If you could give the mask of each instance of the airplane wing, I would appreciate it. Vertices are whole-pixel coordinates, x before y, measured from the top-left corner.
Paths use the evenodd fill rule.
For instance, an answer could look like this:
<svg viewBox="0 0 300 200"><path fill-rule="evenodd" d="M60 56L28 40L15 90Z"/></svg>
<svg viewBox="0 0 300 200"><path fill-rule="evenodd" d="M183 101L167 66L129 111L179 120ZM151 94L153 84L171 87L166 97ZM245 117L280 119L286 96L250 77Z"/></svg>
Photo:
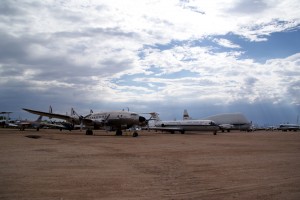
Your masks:
<svg viewBox="0 0 300 200"><path fill-rule="evenodd" d="M70 121L74 119L75 118L71 118L73 117L67 115L57 114L45 112L28 109L24 108L22 109L30 113L39 115L48 117L52 118L56 118L65 120Z"/></svg>
<svg viewBox="0 0 300 200"><path fill-rule="evenodd" d="M70 124L69 126L61 124L59 124L45 123L44 122L40 124L44 125L43 126L55 128L60 129L64 129L71 130L75 128Z"/></svg>
<svg viewBox="0 0 300 200"><path fill-rule="evenodd" d="M80 124L80 119L71 117L71 116L59 114L52 113L39 111L38 111L24 108L22 109L33 114L44 116L51 118L56 118L65 120L69 122ZM87 116L81 119L83 124L92 125L93 125L94 121L90 119L86 119Z"/></svg>
<svg viewBox="0 0 300 200"><path fill-rule="evenodd" d="M18 127L18 125L12 123L8 123L8 126L13 127Z"/></svg>

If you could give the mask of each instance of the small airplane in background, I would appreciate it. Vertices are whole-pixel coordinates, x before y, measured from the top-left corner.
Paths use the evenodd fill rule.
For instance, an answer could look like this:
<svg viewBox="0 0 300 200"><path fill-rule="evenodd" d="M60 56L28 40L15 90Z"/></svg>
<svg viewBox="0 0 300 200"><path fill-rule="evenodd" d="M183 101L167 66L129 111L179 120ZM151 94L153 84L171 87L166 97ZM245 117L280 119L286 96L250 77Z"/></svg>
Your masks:
<svg viewBox="0 0 300 200"><path fill-rule="evenodd" d="M18 120L13 123L8 123L7 125L10 127L15 127L19 128L20 131L24 131L26 127L27 128L32 127L36 129L38 132L39 130L42 126L45 126L42 123L42 116L40 116L36 119L38 120L33 121L25 120Z"/></svg>
<svg viewBox="0 0 300 200"><path fill-rule="evenodd" d="M295 131L300 130L300 125L296 124L280 124L278 128L278 130L282 130L283 132L290 131Z"/></svg>
<svg viewBox="0 0 300 200"><path fill-rule="evenodd" d="M216 135L218 130L219 130L219 126L216 124L211 120L195 120L191 119L168 121L161 121L158 115L158 113L152 112L154 113L149 113L152 117L148 120L154 120L154 125L146 127L148 128L146 129L153 130L167 131L173 134L175 131L179 131L182 135L183 134L187 131L213 131L213 134Z"/></svg>
<svg viewBox="0 0 300 200"><path fill-rule="evenodd" d="M101 112L95 113L91 111L88 115L84 116L77 114L73 108L71 110L71 115L67 115L59 114L52 113L52 109L50 106L49 112L44 112L30 109L22 108L27 112L39 115L46 116L50 118L56 118L65 120L70 123L74 125L80 125L82 130L83 125L87 127L92 127L93 129L97 129L104 128L108 130L116 130L116 135L122 135L122 130L127 129L134 127L143 126L146 124L146 119L134 112L124 111L117 111ZM93 135L93 131L90 129L86 129L86 135ZM132 137L137 137L138 135L137 131L134 131Z"/></svg>
<svg viewBox="0 0 300 200"><path fill-rule="evenodd" d="M248 121L244 115L240 113L226 113L224 114L220 114L204 118L202 119L205 120L211 120L213 121L219 126L221 131L224 132L225 130L228 132L230 132L230 130L245 130L249 131L251 129L252 123ZM191 119L186 109L185 109L183 113L183 120Z"/></svg>
<svg viewBox="0 0 300 200"><path fill-rule="evenodd" d="M8 126L8 125L10 122L10 116L9 115L13 112L0 112L0 115L7 115L5 117L1 116L1 118L0 122L2 127L4 127Z"/></svg>
<svg viewBox="0 0 300 200"><path fill-rule="evenodd" d="M26 127L27 128L32 127L39 131L40 127L45 126L42 123L42 116L39 116L36 121L25 120L21 120L11 121L9 115L13 112L0 112L1 115L7 115L5 120L1 120L1 124L5 127L14 127L19 128L20 131L24 131Z"/></svg>

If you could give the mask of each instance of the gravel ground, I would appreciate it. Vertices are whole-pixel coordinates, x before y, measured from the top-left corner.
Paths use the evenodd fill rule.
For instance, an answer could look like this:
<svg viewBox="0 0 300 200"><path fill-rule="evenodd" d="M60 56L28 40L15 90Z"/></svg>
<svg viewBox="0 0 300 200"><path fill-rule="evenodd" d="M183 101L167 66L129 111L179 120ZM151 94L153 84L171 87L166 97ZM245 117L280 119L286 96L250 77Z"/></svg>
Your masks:
<svg viewBox="0 0 300 200"><path fill-rule="evenodd" d="M260 131L249 133L243 132L219 133L215 135L207 132L176 134L142 131L139 137L134 138L129 135L121 136L115 136L111 133L103 131L95 131L95 136L85 136L84 132L76 131L42 130L38 132L34 130L19 131L12 129L0 129L0 199L70 199L74 200L91 199L247 199L262 199L266 200L283 199L300 199L300 132L275 132Z"/></svg>

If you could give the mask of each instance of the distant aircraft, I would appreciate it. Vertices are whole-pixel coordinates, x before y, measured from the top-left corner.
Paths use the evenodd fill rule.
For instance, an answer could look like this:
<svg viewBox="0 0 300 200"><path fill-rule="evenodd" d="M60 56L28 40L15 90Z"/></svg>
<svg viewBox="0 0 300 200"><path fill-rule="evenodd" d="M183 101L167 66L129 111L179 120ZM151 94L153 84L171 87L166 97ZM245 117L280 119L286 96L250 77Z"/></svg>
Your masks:
<svg viewBox="0 0 300 200"><path fill-rule="evenodd" d="M36 129L38 132L39 130L42 126L44 126L41 121L42 120L42 116L39 116L36 121L23 120L19 120L13 123L8 123L8 126L12 127L16 127L19 128L20 131L24 131L26 127L27 128L32 127Z"/></svg>
<svg viewBox="0 0 300 200"><path fill-rule="evenodd" d="M148 127L148 129L153 130L158 130L171 132L172 134L176 131L182 132L180 133L183 134L187 131L213 131L213 132L215 136L218 130L219 130L219 126L216 124L211 120L187 120L167 121L161 121L158 115L158 113L152 112L154 113L150 113L151 117L150 120L154 120L154 125Z"/></svg>
<svg viewBox="0 0 300 200"><path fill-rule="evenodd" d="M80 124L81 128L85 125L86 126L91 126L95 129L106 128L107 130L108 126L110 130L116 130L116 135L122 135L122 130L132 128L132 127L145 125L146 119L136 113L127 111L115 111L94 113L91 110L89 115L84 116L78 115L72 107L71 111L71 115L65 115L52 113L52 108L48 110L51 112L46 112L38 111L24 108L22 109L26 111L35 114L49 117L50 118L56 118L65 120L73 124ZM86 129L86 135L93 135L93 131L90 129ZM138 133L134 130L133 137L137 137Z"/></svg>
<svg viewBox="0 0 300 200"><path fill-rule="evenodd" d="M278 130L281 130L285 132L288 131L295 131L300 130L300 125L296 124L280 124L280 127L279 125Z"/></svg>
<svg viewBox="0 0 300 200"><path fill-rule="evenodd" d="M227 113L223 114L220 114L203 118L203 120L211 120L215 122L220 128L223 133L226 129L228 133L231 130L247 130L247 131L251 130L252 123L248 121L244 115L240 113ZM184 110L183 117L184 120L188 118L190 118L188 113L187 110Z"/></svg>
<svg viewBox="0 0 300 200"><path fill-rule="evenodd" d="M183 118L183 120L191 120L192 119L189 115L186 109L184 109Z"/></svg>
<svg viewBox="0 0 300 200"><path fill-rule="evenodd" d="M5 115L7 116L3 118L3 116L1 121L0 119L1 126L6 127L4 126L8 126L10 118L9 115L13 112L0 112L0 115Z"/></svg>

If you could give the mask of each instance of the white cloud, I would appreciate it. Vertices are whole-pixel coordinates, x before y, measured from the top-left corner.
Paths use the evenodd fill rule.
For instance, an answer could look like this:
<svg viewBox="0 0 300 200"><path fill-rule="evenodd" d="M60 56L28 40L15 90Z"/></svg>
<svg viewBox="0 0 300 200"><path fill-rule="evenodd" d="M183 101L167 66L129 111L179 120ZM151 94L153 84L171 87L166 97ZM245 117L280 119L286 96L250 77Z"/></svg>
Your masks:
<svg viewBox="0 0 300 200"><path fill-rule="evenodd" d="M216 38L212 40L218 44L218 45L229 48L241 48L239 45L235 44L230 41L226 39L219 39Z"/></svg>
<svg viewBox="0 0 300 200"><path fill-rule="evenodd" d="M59 94L61 101L94 102L124 103L128 102L175 101L180 99L184 102L212 102L216 104L237 102L242 100L252 102L264 99L277 103L289 100L294 103L299 103L299 84L297 74L300 63L298 54L288 57L269 60L264 64L259 64L255 60L241 58L246 53L245 48L222 36L234 34L252 42L267 41L267 36L272 33L295 28L300 24L299 4L296 0L282 1L277 0L263 1L243 1L237 0L225 1L183 1L163 0L125 1L121 0L80 2L80 1L49 1L40 2L22 1L14 3L6 0L0 7L0 44L3 48L0 52L0 74L2 87L8 88L13 84L14 92L21 89L28 92L38 88L44 96L48 93ZM196 42L206 40L217 43L220 47L217 52L214 46ZM176 77L176 73L181 73L181 77ZM221 47L230 48L227 52ZM15 85L9 80L18 81Z"/></svg>

